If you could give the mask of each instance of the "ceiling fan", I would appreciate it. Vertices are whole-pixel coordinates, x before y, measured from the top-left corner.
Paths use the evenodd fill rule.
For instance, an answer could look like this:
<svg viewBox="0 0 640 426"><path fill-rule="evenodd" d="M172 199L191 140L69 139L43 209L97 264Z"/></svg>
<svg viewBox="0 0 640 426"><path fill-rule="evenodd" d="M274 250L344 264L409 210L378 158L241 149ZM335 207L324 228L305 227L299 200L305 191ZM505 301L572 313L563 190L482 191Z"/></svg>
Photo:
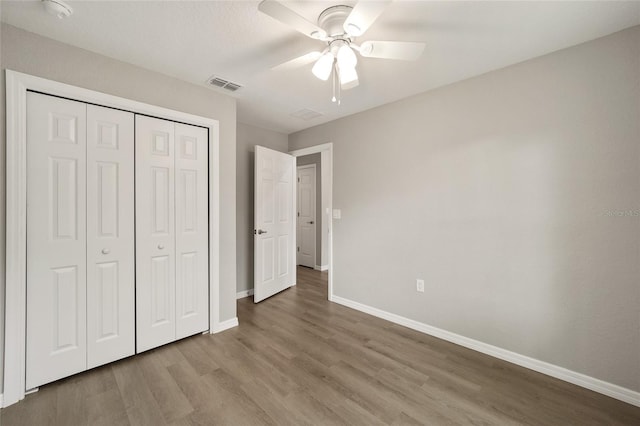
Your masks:
<svg viewBox="0 0 640 426"><path fill-rule="evenodd" d="M364 41L359 45L355 43L357 37L362 36L381 14L392 0L360 1L354 7L343 5L332 6L320 13L316 24L312 23L277 0L263 0L257 8L263 13L287 25L309 37L324 42L327 46L321 51L314 51L276 66L272 69L289 69L315 62L311 72L318 78L325 81L333 75L334 93L332 101L336 102L336 85L338 89L338 103L340 89L346 90L357 86L359 82L356 69L358 52L362 57L404 60L418 60L426 44L419 42L381 41Z"/></svg>

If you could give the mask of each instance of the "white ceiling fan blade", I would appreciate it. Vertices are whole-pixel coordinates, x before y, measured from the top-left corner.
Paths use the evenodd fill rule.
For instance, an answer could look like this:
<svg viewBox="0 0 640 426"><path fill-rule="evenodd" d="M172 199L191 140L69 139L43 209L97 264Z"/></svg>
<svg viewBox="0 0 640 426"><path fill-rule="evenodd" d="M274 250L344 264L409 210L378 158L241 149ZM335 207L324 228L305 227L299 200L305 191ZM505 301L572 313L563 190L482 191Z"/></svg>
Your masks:
<svg viewBox="0 0 640 426"><path fill-rule="evenodd" d="M311 38L318 39L324 39L327 35L324 30L304 18L278 1L274 0L264 0L258 5L258 9L263 13L289 26Z"/></svg>
<svg viewBox="0 0 640 426"><path fill-rule="evenodd" d="M362 43L359 49L360 53L363 57L367 57L387 59L408 60L417 60L421 55L425 47L425 43L419 42L378 41L367 41Z"/></svg>
<svg viewBox="0 0 640 426"><path fill-rule="evenodd" d="M297 68L313 62L317 60L322 56L322 52L314 51L288 61L287 61L272 68L272 70L277 71L284 71Z"/></svg>
<svg viewBox="0 0 640 426"><path fill-rule="evenodd" d="M375 21L382 13L392 0L384 0L366 1L362 0L357 3L347 18L344 23L344 28L347 33L355 37L362 35Z"/></svg>

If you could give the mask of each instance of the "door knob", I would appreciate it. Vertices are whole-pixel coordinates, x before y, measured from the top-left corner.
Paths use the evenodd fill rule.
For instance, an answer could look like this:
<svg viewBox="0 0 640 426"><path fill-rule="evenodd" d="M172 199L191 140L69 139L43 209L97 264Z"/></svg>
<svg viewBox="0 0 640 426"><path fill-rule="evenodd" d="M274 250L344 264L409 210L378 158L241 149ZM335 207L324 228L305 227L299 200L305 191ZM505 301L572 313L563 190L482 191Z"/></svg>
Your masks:
<svg viewBox="0 0 640 426"><path fill-rule="evenodd" d="M159 247L157 248L161 250L164 249L164 245L160 244L156 247Z"/></svg>
<svg viewBox="0 0 640 426"><path fill-rule="evenodd" d="M110 253L110 250L107 248L105 248L101 250L102 254L106 254L105 255Z"/></svg>
<svg viewBox="0 0 640 426"><path fill-rule="evenodd" d="M268 232L263 230L259 229L256 231L253 232L259 234L257 235L265 234Z"/></svg>
<svg viewBox="0 0 640 426"><path fill-rule="evenodd" d="M308 224L314 224L314 221L309 221Z"/></svg>

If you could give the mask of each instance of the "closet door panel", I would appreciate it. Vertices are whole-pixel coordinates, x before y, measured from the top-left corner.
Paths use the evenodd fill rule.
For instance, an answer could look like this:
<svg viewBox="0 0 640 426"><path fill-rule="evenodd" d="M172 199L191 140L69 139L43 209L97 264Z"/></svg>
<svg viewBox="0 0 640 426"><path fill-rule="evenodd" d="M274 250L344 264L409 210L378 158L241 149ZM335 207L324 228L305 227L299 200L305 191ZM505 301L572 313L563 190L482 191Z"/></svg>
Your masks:
<svg viewBox="0 0 640 426"><path fill-rule="evenodd" d="M86 369L87 342L86 337L86 105L82 103L29 92L27 96L27 294L26 388L30 389Z"/></svg>
<svg viewBox="0 0 640 426"><path fill-rule="evenodd" d="M135 322L134 207L134 117L132 113L97 106L87 105L87 307L88 369L135 354Z"/></svg>
<svg viewBox="0 0 640 426"><path fill-rule="evenodd" d="M136 306L137 352L141 352L175 340L176 336L175 311L175 233L174 136L174 122L136 115L136 141L135 145L136 159L135 183L136 227Z"/></svg>
<svg viewBox="0 0 640 426"><path fill-rule="evenodd" d="M176 336L181 338L207 330L209 322L208 301L209 292L208 278L208 131L203 128L176 123L175 127L176 159L175 163L176 177Z"/></svg>

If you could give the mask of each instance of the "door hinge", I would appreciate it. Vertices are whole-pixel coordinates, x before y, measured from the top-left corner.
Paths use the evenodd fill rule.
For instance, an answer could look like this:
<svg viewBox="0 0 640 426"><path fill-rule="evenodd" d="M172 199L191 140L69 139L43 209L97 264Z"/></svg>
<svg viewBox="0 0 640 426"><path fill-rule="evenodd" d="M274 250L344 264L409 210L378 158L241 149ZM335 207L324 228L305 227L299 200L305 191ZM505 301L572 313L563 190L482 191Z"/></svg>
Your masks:
<svg viewBox="0 0 640 426"><path fill-rule="evenodd" d="M297 247L297 251L299 252L300 251L300 247Z"/></svg>
<svg viewBox="0 0 640 426"><path fill-rule="evenodd" d="M298 176L297 181L298 182L300 182L300 178Z"/></svg>
<svg viewBox="0 0 640 426"><path fill-rule="evenodd" d="M299 217L300 216L300 212L297 212L297 216Z"/></svg>

